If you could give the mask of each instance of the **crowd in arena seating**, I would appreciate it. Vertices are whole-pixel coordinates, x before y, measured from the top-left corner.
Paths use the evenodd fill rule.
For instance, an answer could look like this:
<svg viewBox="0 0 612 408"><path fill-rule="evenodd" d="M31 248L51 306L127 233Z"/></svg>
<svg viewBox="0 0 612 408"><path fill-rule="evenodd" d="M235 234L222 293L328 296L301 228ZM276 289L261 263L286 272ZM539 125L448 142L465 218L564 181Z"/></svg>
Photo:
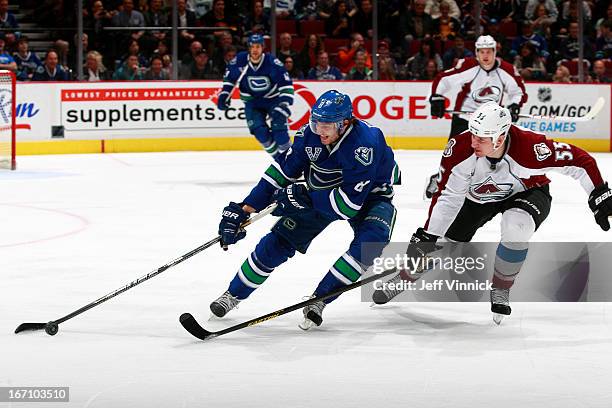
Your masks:
<svg viewBox="0 0 612 408"><path fill-rule="evenodd" d="M268 44L271 31L270 1L276 1L277 55L294 79L327 80L372 80L373 0L178 0L179 61L172 61L170 24L172 15L169 0L84 0L83 74L85 80L169 80L173 64L178 64L179 79L220 79L228 62L245 47L246 37L253 33L264 34ZM439 72L453 66L462 58L472 56L477 32L475 0L378 0L378 77L382 80L431 80ZM578 0L480 0L482 32L493 36L498 41L498 55L511 62L527 81L577 82L579 42ZM61 27L76 28L76 0L10 0L24 6L31 5L31 14L23 17L47 29L53 48L31 52L27 33L9 7L9 0L0 0L0 69L14 70L20 81L71 80L76 78L76 30ZM584 58L585 83L608 83L612 81L612 4L607 0L583 0ZM139 30L140 27L160 27L159 30Z"/></svg>

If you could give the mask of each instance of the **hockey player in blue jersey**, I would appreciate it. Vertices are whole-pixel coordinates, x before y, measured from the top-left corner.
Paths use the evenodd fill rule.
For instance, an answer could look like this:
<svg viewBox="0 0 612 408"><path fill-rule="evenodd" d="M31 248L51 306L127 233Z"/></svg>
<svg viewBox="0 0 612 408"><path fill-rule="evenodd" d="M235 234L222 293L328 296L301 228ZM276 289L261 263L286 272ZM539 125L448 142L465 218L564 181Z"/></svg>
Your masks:
<svg viewBox="0 0 612 408"><path fill-rule="evenodd" d="M294 90L292 81L282 63L272 55L264 52L264 38L258 34L253 34L248 39L249 52L240 52L227 66L223 80L223 87L218 97L217 107L223 111L229 107L231 93L236 85L239 89L241 98L245 105L245 113L249 130L272 157L276 158L289 148L291 144L288 133L288 119L291 113L290 107L293 103ZM269 128L265 119L270 116L271 124Z"/></svg>
<svg viewBox="0 0 612 408"><path fill-rule="evenodd" d="M347 251L339 257L320 282L312 296L319 297L345 285L356 282L388 243L394 226L396 211L392 203L393 184L399 184L400 174L391 149L387 144L381 130L353 117L351 100L348 96L332 89L321 95L312 108L310 122L296 133L293 146L268 167L263 176L247 197L239 203L231 202L223 211L219 229L222 246L234 244L247 234L240 226L252 212L258 212L275 201L278 205L273 214L281 217L269 233L262 238L255 249L239 268L227 291L209 305L212 313L221 318L262 284L274 269L292 257L296 252L305 253L312 240L335 220L347 220L355 233ZM304 321L299 325L303 330L322 324L322 310L333 298L304 307ZM369 251L361 251L364 242L373 243ZM295 182L303 175L308 186Z"/></svg>

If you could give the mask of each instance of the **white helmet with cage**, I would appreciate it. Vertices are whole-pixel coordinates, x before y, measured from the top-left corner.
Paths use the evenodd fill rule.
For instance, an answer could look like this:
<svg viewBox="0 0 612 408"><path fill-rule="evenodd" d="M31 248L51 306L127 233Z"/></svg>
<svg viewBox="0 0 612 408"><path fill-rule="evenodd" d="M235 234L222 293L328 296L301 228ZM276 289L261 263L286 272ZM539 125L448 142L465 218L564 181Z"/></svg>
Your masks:
<svg viewBox="0 0 612 408"><path fill-rule="evenodd" d="M491 138L495 146L499 136L505 136L509 130L511 125L511 115L509 110L499 105L493 101L489 101L478 108L470 117L468 128L472 135L483 138Z"/></svg>

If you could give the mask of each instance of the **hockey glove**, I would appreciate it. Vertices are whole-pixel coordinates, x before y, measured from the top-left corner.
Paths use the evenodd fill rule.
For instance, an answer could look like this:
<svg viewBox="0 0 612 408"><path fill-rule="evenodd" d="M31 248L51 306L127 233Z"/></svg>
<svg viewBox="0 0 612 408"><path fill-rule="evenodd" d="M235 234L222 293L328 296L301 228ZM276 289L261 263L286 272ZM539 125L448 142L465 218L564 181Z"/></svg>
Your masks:
<svg viewBox="0 0 612 408"><path fill-rule="evenodd" d="M244 210L240 204L231 201L230 204L223 209L221 221L219 225L219 234L221 237L220 243L224 250L227 250L228 245L234 244L246 236L246 231L240 228L241 224L249 218L249 214Z"/></svg>
<svg viewBox="0 0 612 408"><path fill-rule="evenodd" d="M415 260L421 258L442 247L437 246L436 243L439 237L435 235L427 233L423 228L418 228L416 232L412 236L406 253L408 257Z"/></svg>
<svg viewBox="0 0 612 408"><path fill-rule="evenodd" d="M517 122L519 119L520 108L518 104L514 103L509 105L508 104L507 108L510 112L511 115L511 119L513 123Z"/></svg>
<svg viewBox="0 0 612 408"><path fill-rule="evenodd" d="M291 112L288 103L281 103L273 109L275 111L283 115L284 117L289 118L291 114Z"/></svg>
<svg viewBox="0 0 612 408"><path fill-rule="evenodd" d="M217 106L219 110L227 110L227 109L230 105L230 94L227 92L221 92L218 96Z"/></svg>
<svg viewBox="0 0 612 408"><path fill-rule="evenodd" d="M291 216L312 207L312 201L306 186L299 184L293 184L276 191L273 196L273 200L277 202L277 207L272 214L275 216Z"/></svg>
<svg viewBox="0 0 612 408"><path fill-rule="evenodd" d="M444 96L438 94L434 94L429 98L430 106L430 112L432 117L436 117L440 118L444 116L445 112L445 100Z"/></svg>
<svg viewBox="0 0 612 408"><path fill-rule="evenodd" d="M595 220L604 231L608 231L610 229L610 225L608 217L612 215L612 191L608 188L608 184L604 183L593 190L590 195L588 202L590 207L594 214Z"/></svg>

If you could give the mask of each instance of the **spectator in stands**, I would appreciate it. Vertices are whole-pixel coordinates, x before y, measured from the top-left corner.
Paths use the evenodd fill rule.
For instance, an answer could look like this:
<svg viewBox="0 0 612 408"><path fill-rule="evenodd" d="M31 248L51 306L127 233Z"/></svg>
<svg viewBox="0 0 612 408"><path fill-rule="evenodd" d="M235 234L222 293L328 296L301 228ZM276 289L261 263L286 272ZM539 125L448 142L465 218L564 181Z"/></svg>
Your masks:
<svg viewBox="0 0 612 408"><path fill-rule="evenodd" d="M599 32L600 28L604 21L608 20L612 20L612 3L610 3L607 8L607 10L606 15L602 15L597 21L595 27L599 34ZM603 3L603 2L604 1L600 2Z"/></svg>
<svg viewBox="0 0 612 408"><path fill-rule="evenodd" d="M181 79L194 80L211 80L220 79L222 75L213 64L205 50L201 49L196 53L192 62L188 65L183 66L180 76Z"/></svg>
<svg viewBox="0 0 612 408"><path fill-rule="evenodd" d="M552 39L551 25L555 23L555 19L549 15L549 12L545 5L541 3L536 6L535 13L535 18L533 22L535 35L537 34L543 37L548 41Z"/></svg>
<svg viewBox="0 0 612 408"><path fill-rule="evenodd" d="M53 47L56 51L58 58L58 63L65 71L69 72L71 68L70 57L69 58L70 50L70 46L69 42L59 39L54 42Z"/></svg>
<svg viewBox="0 0 612 408"><path fill-rule="evenodd" d="M460 33L461 27L461 22L456 18L450 15L450 6L448 0L441 0L439 7L439 17L432 19L432 33L434 38L446 41L449 37L453 37Z"/></svg>
<svg viewBox="0 0 612 408"><path fill-rule="evenodd" d="M449 7L449 15L459 21L461 17L461 11L457 4L454 0L426 0L426 6L424 11L434 19L439 18L441 14L440 6L443 1L447 3Z"/></svg>
<svg viewBox="0 0 612 408"><path fill-rule="evenodd" d="M304 75L302 71L297 68L294 63L294 58L290 56L286 56L284 60L284 65L289 75L292 80L300 80L304 79Z"/></svg>
<svg viewBox="0 0 612 408"><path fill-rule="evenodd" d="M600 28L601 34L596 40L595 46L596 50L596 56L599 58L603 58L608 59L612 58L612 20L606 20L601 24Z"/></svg>
<svg viewBox="0 0 612 408"><path fill-rule="evenodd" d="M99 52L95 51L88 51L86 58L86 62L84 68L84 77L83 75L85 81L95 82L103 80L110 80L111 78L110 72L105 67L102 60L102 56Z"/></svg>
<svg viewBox="0 0 612 408"><path fill-rule="evenodd" d="M405 45L405 49L409 51L411 42L416 39L422 39L430 35L432 31L433 23L431 16L425 12L426 4L426 0L415 0L414 5L414 10L403 9L400 13L399 18L399 30L401 38Z"/></svg>
<svg viewBox="0 0 612 408"><path fill-rule="evenodd" d="M430 59L427 63L423 74L420 79L424 80L433 81L437 75L439 71L438 68L438 64L434 59Z"/></svg>
<svg viewBox="0 0 612 408"><path fill-rule="evenodd" d="M343 74L347 73L352 69L355 64L355 56L357 52L364 52L366 56L366 66L371 69L372 67L372 62L371 55L365 48L365 43L362 34L358 33L353 33L351 36L351 48L347 50L344 46L338 50L337 63L338 67ZM388 49L388 44L385 43L387 47Z"/></svg>
<svg viewBox="0 0 612 408"><path fill-rule="evenodd" d="M17 73L17 64L11 55L5 50L6 43L4 39L0 37L0 70L8 70Z"/></svg>
<svg viewBox="0 0 612 408"><path fill-rule="evenodd" d="M510 55L513 57L519 54L520 49L525 42L529 42L533 44L535 48L537 54L546 59L547 59L549 55L548 48L548 44L545 38L540 35L534 33L534 29L532 21L524 21L521 28L522 32L522 36L517 36L512 42L511 51Z"/></svg>
<svg viewBox="0 0 612 408"><path fill-rule="evenodd" d="M236 57L237 51L236 47L230 46L225 49L221 60L215 60L213 57L213 65L219 72L224 73L226 68L230 61Z"/></svg>
<svg viewBox="0 0 612 408"><path fill-rule="evenodd" d="M296 12L296 16L295 16L297 20L316 20L318 17L318 0L297 0L295 8Z"/></svg>
<svg viewBox="0 0 612 408"><path fill-rule="evenodd" d="M162 57L158 55L153 55L150 61L150 67L146 71L144 75L144 80L169 80L170 76L168 72L164 70Z"/></svg>
<svg viewBox="0 0 612 408"><path fill-rule="evenodd" d="M221 71L225 71L225 60L226 51L231 47L236 48L233 44L233 39L232 35L228 32L222 32L217 38L214 44L212 53L209 54L212 56L213 64Z"/></svg>
<svg viewBox="0 0 612 408"><path fill-rule="evenodd" d="M496 54L504 59L507 59L507 55L509 51L507 45L507 39L505 35L500 32L500 24L497 18L491 18L488 22L486 26L486 34L492 36L500 46L501 51Z"/></svg>
<svg viewBox="0 0 612 408"><path fill-rule="evenodd" d="M196 15L194 11L187 9L186 4L186 0L177 0L178 23L178 27L194 27L196 24ZM189 45L195 40L195 33L185 29L179 31L179 55L184 54L189 49Z"/></svg>
<svg viewBox="0 0 612 408"><path fill-rule="evenodd" d="M397 68L392 58L379 58L379 67L378 72L379 80L385 80L389 81L396 80L396 76Z"/></svg>
<svg viewBox="0 0 612 408"><path fill-rule="evenodd" d="M612 83L612 79L606 74L606 63L602 59L596 60L593 64L593 82L598 83Z"/></svg>
<svg viewBox="0 0 612 408"><path fill-rule="evenodd" d="M569 33L567 38L561 40L559 48L559 54L560 58L568 60L577 59L579 51L580 45L578 38L579 29L577 21L569 24ZM593 58L593 51L592 46L586 35L583 39L584 58L589 60Z"/></svg>
<svg viewBox="0 0 612 408"><path fill-rule="evenodd" d="M148 27L164 27L169 26L168 14L162 10L162 0L149 0L149 10L143 13L145 20L145 25ZM147 30L144 35L141 41L145 52L148 56L152 53L159 41L162 41L166 39L167 32L164 30Z"/></svg>
<svg viewBox="0 0 612 408"><path fill-rule="evenodd" d="M443 62L443 68L448 69L455 66L459 60L465 58L474 56L473 52L465 48L465 43L463 37L457 36L454 40L454 45L445 52L442 58Z"/></svg>
<svg viewBox="0 0 612 408"><path fill-rule="evenodd" d="M515 14L515 10L518 10L519 6L518 3L522 0L481 0L481 5L482 15L486 16L490 19L494 18L498 21L505 23L509 23L513 21L513 18Z"/></svg>
<svg viewBox="0 0 612 408"><path fill-rule="evenodd" d="M543 80L546 75L546 68L543 60L539 57L533 44L529 42L525 42L521 47L519 55L515 56L514 61L514 65L518 72L520 73L524 80Z"/></svg>
<svg viewBox="0 0 612 408"><path fill-rule="evenodd" d="M528 0L525 11L525 16L527 20L536 20L538 17L536 10L539 5L543 5L544 6L551 24L557 21L559 13L557 6L554 0Z"/></svg>
<svg viewBox="0 0 612 408"><path fill-rule="evenodd" d="M435 47L432 40L422 40L419 52L414 56L408 59L406 63L407 68L406 70L409 75L409 79L424 79L425 68L430 60L435 60L437 71L441 71L443 68L443 62L441 56L435 51Z"/></svg>
<svg viewBox="0 0 612 408"><path fill-rule="evenodd" d="M115 27L145 27L145 19L142 13L134 9L134 5L133 0L123 0L123 5L122 10L112 17L112 25ZM139 40L145 31L131 31L127 36L135 40Z"/></svg>
<svg viewBox="0 0 612 408"><path fill-rule="evenodd" d="M330 18L333 13L337 0L318 0L318 14L319 18L325 21ZM349 14L352 17L356 12L356 5L354 0L346 0L345 2L347 6Z"/></svg>
<svg viewBox="0 0 612 408"><path fill-rule="evenodd" d="M363 36L369 38L373 37L372 19L373 21L373 9L372 0L361 0L359 8L356 13L353 19L353 31L357 32Z"/></svg>
<svg viewBox="0 0 612 408"><path fill-rule="evenodd" d="M119 80L142 80L143 78L142 72L139 63L138 57L135 55L129 55L125 63L120 66L115 72L112 79Z"/></svg>
<svg viewBox="0 0 612 408"><path fill-rule="evenodd" d="M303 72L307 73L316 65L317 61L317 57L320 52L324 50L323 42L319 36L315 34L310 34L307 39L302 49L299 54L296 62L296 66Z"/></svg>
<svg viewBox="0 0 612 408"><path fill-rule="evenodd" d="M24 35L17 41L17 52L13 56L17 66L17 71L16 76L18 80L24 81L31 80L32 77L37 68L43 64L34 52L29 51L29 45L28 40Z"/></svg>
<svg viewBox="0 0 612 408"><path fill-rule="evenodd" d="M139 66L144 67L148 66L148 61L144 54L140 52L140 48L138 40L130 40L127 53L123 55L118 63L125 63L125 62L129 56L133 55L138 58Z"/></svg>
<svg viewBox="0 0 612 408"><path fill-rule="evenodd" d="M560 64L557 68L555 73L552 78L553 82L558 83L571 83L570 72L568 68Z"/></svg>
<svg viewBox="0 0 612 408"><path fill-rule="evenodd" d="M198 41L194 41L190 44L189 48L189 52L188 52L182 56L181 60L181 64L185 66L189 65L190 64L195 60L195 56L203 49L202 43Z"/></svg>
<svg viewBox="0 0 612 408"><path fill-rule="evenodd" d="M0 0L0 28L5 29L11 29L16 31L6 30L8 31L1 31L0 34L5 40L7 49L11 49L15 44L19 34L17 30L19 29L19 25L16 18L14 14L9 11L9 0Z"/></svg>
<svg viewBox="0 0 612 408"><path fill-rule="evenodd" d="M319 53L317 60L317 65L313 68L311 68L308 74L307 79L314 80L342 80L342 75L338 68L331 65L330 66L328 53L324 51Z"/></svg>
<svg viewBox="0 0 612 408"><path fill-rule="evenodd" d="M325 30L328 37L333 38L350 38L352 23L352 19L348 12L347 4L345 0L338 0L335 4L332 14L325 22Z"/></svg>
<svg viewBox="0 0 612 408"><path fill-rule="evenodd" d="M55 50L49 50L46 55L43 65L39 66L33 76L31 81L67 81L71 79L68 73L62 69L62 68L58 63L58 56ZM2 66L0 63L0 70Z"/></svg>
<svg viewBox="0 0 612 408"><path fill-rule="evenodd" d="M561 16L562 20L568 22L577 21L578 14L577 9L577 2L574 0L573 1L565 0L562 4L562 11ZM592 18L591 10L587 1L582 1L583 9L583 16L585 24L585 28Z"/></svg>
<svg viewBox="0 0 612 408"><path fill-rule="evenodd" d="M270 25L270 17L264 10L263 2L258 0L253 3L253 10L251 14L247 17L244 23L244 27L245 35L248 36L255 33L258 33L262 35L269 35L271 30Z"/></svg>
<svg viewBox="0 0 612 408"><path fill-rule="evenodd" d="M91 9L84 18L84 29L90 37L89 39L93 49L105 50L107 47L108 36L104 28L111 26L112 17L117 13L116 9L110 12L105 9L102 0L98 0L93 2Z"/></svg>
<svg viewBox="0 0 612 408"><path fill-rule="evenodd" d="M290 19L294 17L294 12L295 8L296 0L271 0L276 2L276 17L280 19Z"/></svg>
<svg viewBox="0 0 612 408"><path fill-rule="evenodd" d="M234 19L230 16L226 14L225 9L225 0L213 0L213 6L211 10L204 15L200 22L206 27L231 27L237 29L237 25ZM220 30L213 33L215 37L218 37L227 32L227 31Z"/></svg>
<svg viewBox="0 0 612 408"><path fill-rule="evenodd" d="M298 53L291 48L292 42L292 38L290 34L286 32L280 34L279 41L279 46L278 50L276 54L277 58L283 63L287 57L291 57L294 61Z"/></svg>
<svg viewBox="0 0 612 408"><path fill-rule="evenodd" d="M346 79L351 80L372 80L372 70L366 66L366 54L362 51L358 51L355 55L355 63L353 68L349 72Z"/></svg>

